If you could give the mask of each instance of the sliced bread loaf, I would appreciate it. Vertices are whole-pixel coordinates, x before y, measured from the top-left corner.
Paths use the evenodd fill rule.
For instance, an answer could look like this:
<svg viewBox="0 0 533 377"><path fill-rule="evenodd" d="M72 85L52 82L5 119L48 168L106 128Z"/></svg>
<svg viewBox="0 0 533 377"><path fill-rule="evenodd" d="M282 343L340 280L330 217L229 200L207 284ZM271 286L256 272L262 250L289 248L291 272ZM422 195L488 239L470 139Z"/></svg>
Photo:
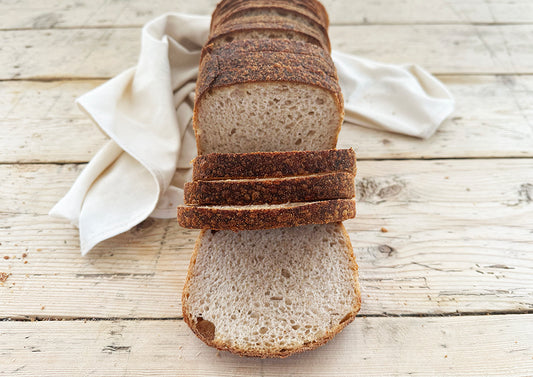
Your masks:
<svg viewBox="0 0 533 377"><path fill-rule="evenodd" d="M193 180L205 180L222 179L279 177L298 176L321 173L338 172L356 173L356 156L354 149L337 149L310 151L266 152L244 153L215 153L200 155L193 160Z"/></svg>
<svg viewBox="0 0 533 377"><path fill-rule="evenodd" d="M243 230L268 229L297 226L311 224L323 224L342 221L355 217L355 201L351 199L337 199L321 201L292 203L272 205L218 206L178 206L177 216L179 225L186 228L221 230L232 230L236 231Z"/></svg>
<svg viewBox="0 0 533 377"><path fill-rule="evenodd" d="M268 40L256 40L234 41L213 50L208 46L201 64L197 83L193 121L199 154L218 152L245 152L331 149L335 147L344 113L342 96L331 57L321 48L301 41Z"/></svg>
<svg viewBox="0 0 533 377"><path fill-rule="evenodd" d="M185 183L184 194L185 205L238 205L261 204L279 204L291 202L307 202L334 199L347 199L355 197L354 175L350 173L340 172L317 174L303 176L276 178L232 179L220 180L196 181Z"/></svg>
<svg viewBox="0 0 533 377"><path fill-rule="evenodd" d="M182 299L183 316L185 321L202 341L211 346L245 356L266 357L285 357L293 353L313 349L324 344L353 320L360 307L360 296L356 264L350 241L342 223L312 225L271 230L232 232L228 231L202 231L197 241L190 265Z"/></svg>

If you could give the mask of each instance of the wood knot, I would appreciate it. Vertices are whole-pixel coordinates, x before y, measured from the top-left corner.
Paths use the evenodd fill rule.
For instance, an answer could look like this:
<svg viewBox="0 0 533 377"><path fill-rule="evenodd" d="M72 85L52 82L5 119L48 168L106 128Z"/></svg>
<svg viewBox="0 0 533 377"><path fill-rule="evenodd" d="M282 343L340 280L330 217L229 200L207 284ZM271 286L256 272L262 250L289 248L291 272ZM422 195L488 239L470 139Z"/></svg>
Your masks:
<svg viewBox="0 0 533 377"><path fill-rule="evenodd" d="M388 245L380 245L378 248L379 252L385 254L387 254L387 256L391 256L392 254L396 252L396 250L392 247Z"/></svg>

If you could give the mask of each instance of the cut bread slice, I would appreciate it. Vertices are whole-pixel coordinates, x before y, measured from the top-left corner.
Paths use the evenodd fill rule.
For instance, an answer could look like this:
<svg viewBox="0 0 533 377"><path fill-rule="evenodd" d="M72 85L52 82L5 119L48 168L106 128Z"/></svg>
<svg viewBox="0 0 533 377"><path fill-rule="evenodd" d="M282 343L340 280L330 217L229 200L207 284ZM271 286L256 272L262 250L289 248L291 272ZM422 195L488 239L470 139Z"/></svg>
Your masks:
<svg viewBox="0 0 533 377"><path fill-rule="evenodd" d="M212 15L211 26L211 32L220 24L234 18L238 18L252 14L261 14L265 12L288 18L299 18L303 20L311 26L317 27L326 32L329 26L329 20L328 15L324 7L320 2L312 0L294 0L290 2L283 0L257 0L253 1L241 0L230 0L226 1L221 1L217 6Z"/></svg>
<svg viewBox="0 0 533 377"><path fill-rule="evenodd" d="M234 40L255 39L270 39L281 38L306 42L311 43L330 51L331 49L328 35L300 21L276 15L258 15L241 18L232 19L218 25L211 33L207 44L212 44L216 47Z"/></svg>
<svg viewBox="0 0 533 377"><path fill-rule="evenodd" d="M186 228L199 229L226 230L244 230L269 229L314 224L323 224L342 221L355 217L355 201L351 199L337 199L322 201L291 203L272 205L265 204L261 205L231 206L178 206L177 216L179 225Z"/></svg>
<svg viewBox="0 0 533 377"><path fill-rule="evenodd" d="M341 223L269 230L232 232L228 231L202 231L198 238L189 268L182 299L183 316L185 321L199 338L210 346L245 356L265 357L285 357L294 353L313 349L324 344L353 320L360 308L360 296L356 263L349 238Z"/></svg>
<svg viewBox="0 0 533 377"><path fill-rule="evenodd" d="M335 149L311 151L267 152L243 153L214 153L198 156L192 161L193 167L193 180L203 180L249 178L257 178L299 176L322 173L339 172L356 173L356 156L354 149Z"/></svg>
<svg viewBox="0 0 533 377"><path fill-rule="evenodd" d="M331 56L321 48L304 42L265 39L257 40L234 41L211 51L208 45L201 64L197 83L193 121L197 142L198 154L210 153L306 150L334 149L344 114L343 100Z"/></svg>
<svg viewBox="0 0 533 377"><path fill-rule="evenodd" d="M184 199L186 205L238 205L261 204L279 204L291 202L305 202L335 199L347 199L355 197L354 175L350 173L336 172L303 176L276 178L232 179L221 180L195 181L186 183L184 189Z"/></svg>

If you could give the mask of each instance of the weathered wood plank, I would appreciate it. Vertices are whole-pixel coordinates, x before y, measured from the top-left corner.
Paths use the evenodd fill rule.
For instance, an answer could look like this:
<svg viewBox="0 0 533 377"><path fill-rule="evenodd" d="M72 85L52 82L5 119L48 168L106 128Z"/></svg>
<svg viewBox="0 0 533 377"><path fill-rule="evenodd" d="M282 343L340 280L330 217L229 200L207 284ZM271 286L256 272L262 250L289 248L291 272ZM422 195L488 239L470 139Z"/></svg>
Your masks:
<svg viewBox="0 0 533 377"><path fill-rule="evenodd" d="M533 32L533 25L365 25L361 26L333 26L330 31L333 47L339 50L380 61L394 63L416 62L435 73L533 73L533 52L531 48ZM0 59L0 80L12 79L95 78L110 77L135 64L138 56L141 32L139 28L64 29L0 31L3 43Z"/></svg>
<svg viewBox="0 0 533 377"><path fill-rule="evenodd" d="M533 159L490 160L404 161L363 161L358 164L358 218L346 223L359 264L363 298L362 314L442 314L460 312L524 311L533 309L533 255L531 251L533 239ZM47 217L45 213L66 190L81 168L75 165L0 165L0 190L2 197L0 220L0 272L12 274L0 288L0 317L123 317L140 318L179 317L181 313L179 298L197 231L180 229L174 220L149 220L131 231L104 243L86 257L80 257L76 230L64 222Z"/></svg>
<svg viewBox="0 0 533 377"><path fill-rule="evenodd" d="M89 0L75 1L48 0L36 2L29 0L12 0L3 2L0 6L0 24L2 29L25 28L43 29L50 28L140 26L151 19L165 12L177 11L200 14L210 14L218 0L198 0L194 1L176 0L157 0L149 2L139 0L121 1ZM385 12L383 3L377 0L361 2L357 1L345 1L323 0L333 24L416 23L514 23L533 22L533 4L527 0L518 0L511 2L504 0L434 0L430 2L423 0L388 1Z"/></svg>
<svg viewBox="0 0 533 377"><path fill-rule="evenodd" d="M352 147L356 149L359 159L490 157L532 157L533 151L533 76L445 76L440 77L456 97L456 111L431 139L423 140L346 125L342 129L339 141L340 147ZM0 82L0 128L6 137L0 138L0 162L6 163L29 162L87 162L104 143L106 138L74 104L74 98L104 82L100 80L76 80L72 81L42 82L21 81L17 82Z"/></svg>
<svg viewBox="0 0 533 377"><path fill-rule="evenodd" d="M243 358L209 348L197 339L181 320L153 321L82 321L0 322L0 355L3 361L2 370L9 376L187 376L278 376L282 375L301 376L403 376L407 375L422 376L432 375L445 376L490 376L494 375L519 376L528 375L533 369L533 315L504 315L500 316L425 318L358 318L333 340L321 348L282 360Z"/></svg>

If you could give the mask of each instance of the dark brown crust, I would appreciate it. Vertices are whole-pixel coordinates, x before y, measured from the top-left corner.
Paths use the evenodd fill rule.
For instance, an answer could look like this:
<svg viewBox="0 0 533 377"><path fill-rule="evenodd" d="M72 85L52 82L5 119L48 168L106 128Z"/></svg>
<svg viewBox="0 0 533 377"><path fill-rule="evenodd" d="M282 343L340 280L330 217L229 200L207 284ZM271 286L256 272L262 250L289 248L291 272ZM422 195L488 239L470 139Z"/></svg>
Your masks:
<svg viewBox="0 0 533 377"><path fill-rule="evenodd" d="M231 230L235 231L244 230L270 229L313 224L323 224L342 221L355 217L355 201L351 199L337 199L331 200L312 202L297 206L288 206L272 208L238 209L224 209L207 206L178 206L178 224L184 228L222 230Z"/></svg>
<svg viewBox="0 0 533 377"><path fill-rule="evenodd" d="M184 194L185 205L238 205L261 204L279 204L291 202L306 202L336 199L347 199L355 197L354 175L350 173L339 172L287 178L231 180L219 180L197 181L185 183Z"/></svg>
<svg viewBox="0 0 533 377"><path fill-rule="evenodd" d="M328 51L331 51L330 41L327 36L313 28L296 21L280 17L248 17L244 19L230 20L218 25L211 33L207 44L214 43L217 39L226 37L231 38L232 34L237 32L261 30L266 31L284 31L302 35L307 38L307 41L316 45Z"/></svg>
<svg viewBox="0 0 533 377"><path fill-rule="evenodd" d="M312 85L331 91L338 101L342 99L335 67L331 57L321 48L304 42L275 39L260 39L256 40L238 40L220 46L212 51L212 45L207 45L202 53L204 55L200 65L196 88L196 104L200 101L202 96L207 90L237 84L261 82L286 82Z"/></svg>
<svg viewBox="0 0 533 377"><path fill-rule="evenodd" d="M237 84L264 82L281 82L303 84L318 87L329 91L336 105L340 120L335 133L331 148L335 147L344 112L344 103L337 77L336 70L330 55L321 48L307 43L294 41L261 39L257 40L234 41L207 53L201 63L196 88L195 104L193 115L193 125L196 135L198 154L202 154L201 141L199 135L200 130L198 120L202 97L206 91Z"/></svg>
<svg viewBox="0 0 533 377"><path fill-rule="evenodd" d="M199 339L209 346L222 350L231 352L241 356L257 357L262 358L284 358L297 353L315 349L325 344L354 320L361 307L361 297L358 279L358 268L349 237L343 225L339 224L342 228L346 244L349 250L350 266L353 275L354 289L357 300L352 310L339 325L335 326L322 337L301 347L297 348L282 350L273 350L270 352L260 352L253 350L239 348L215 341L214 339L207 339L196 327L196 321L188 311L188 297L195 264L197 256L205 230L201 231L196 242L195 246L188 270L187 276L182 295L182 311L184 320Z"/></svg>
<svg viewBox="0 0 533 377"><path fill-rule="evenodd" d="M270 152L240 153L214 153L198 156L192 161L193 167L193 180L233 179L279 177L297 176L333 172L346 172L356 174L356 156L354 149L349 149L337 149L310 151Z"/></svg>
<svg viewBox="0 0 533 377"><path fill-rule="evenodd" d="M210 31L214 30L216 26L230 19L241 16L250 10L261 9L276 10L280 12L289 12L294 13L306 18L316 25L317 28L321 30L326 34L329 26L329 19L326 10L322 4L318 1L294 0L290 1L282 0L256 0L252 1L242 0L230 0L226 1L222 0L216 7L212 15L211 26Z"/></svg>

